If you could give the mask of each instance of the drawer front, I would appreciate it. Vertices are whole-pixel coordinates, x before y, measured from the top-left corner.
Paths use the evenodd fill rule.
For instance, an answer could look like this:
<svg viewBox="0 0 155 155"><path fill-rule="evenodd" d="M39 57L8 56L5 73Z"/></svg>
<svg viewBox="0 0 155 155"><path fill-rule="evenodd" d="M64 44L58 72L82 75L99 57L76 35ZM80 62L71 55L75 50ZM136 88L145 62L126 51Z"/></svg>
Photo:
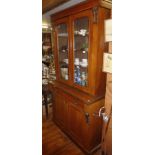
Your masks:
<svg viewBox="0 0 155 155"><path fill-rule="evenodd" d="M74 98L72 102L72 104L78 108L82 109L83 111L84 109L84 103L79 100L75 98Z"/></svg>
<svg viewBox="0 0 155 155"><path fill-rule="evenodd" d="M69 101L71 105L72 103L74 107L75 105L76 107L77 108L84 109L84 103L78 99L74 97L73 96L68 94L69 93L66 93L63 91L57 88L55 91L55 93L60 95L60 93L62 97L65 97L63 98L67 101L65 102Z"/></svg>

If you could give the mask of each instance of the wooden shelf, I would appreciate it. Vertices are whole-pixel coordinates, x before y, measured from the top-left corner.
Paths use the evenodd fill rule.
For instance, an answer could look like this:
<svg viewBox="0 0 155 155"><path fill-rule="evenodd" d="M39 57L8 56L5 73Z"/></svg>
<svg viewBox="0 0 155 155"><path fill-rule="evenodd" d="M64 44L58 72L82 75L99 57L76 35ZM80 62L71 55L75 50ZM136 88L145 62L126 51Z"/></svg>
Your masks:
<svg viewBox="0 0 155 155"><path fill-rule="evenodd" d="M88 37L89 35L90 34L83 35L79 34L75 34L74 32L74 36L83 37Z"/></svg>
<svg viewBox="0 0 155 155"><path fill-rule="evenodd" d="M62 33L58 34L58 37L68 37L68 34L66 33Z"/></svg>

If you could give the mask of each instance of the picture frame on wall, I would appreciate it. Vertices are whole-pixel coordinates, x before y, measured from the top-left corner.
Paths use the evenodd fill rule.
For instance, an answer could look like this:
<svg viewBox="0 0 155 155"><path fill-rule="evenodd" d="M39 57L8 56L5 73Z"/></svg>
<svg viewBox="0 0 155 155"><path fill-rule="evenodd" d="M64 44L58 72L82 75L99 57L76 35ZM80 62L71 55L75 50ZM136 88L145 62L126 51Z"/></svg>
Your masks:
<svg viewBox="0 0 155 155"><path fill-rule="evenodd" d="M104 53L103 58L103 70L101 71L108 73L112 73L112 54L110 53Z"/></svg>

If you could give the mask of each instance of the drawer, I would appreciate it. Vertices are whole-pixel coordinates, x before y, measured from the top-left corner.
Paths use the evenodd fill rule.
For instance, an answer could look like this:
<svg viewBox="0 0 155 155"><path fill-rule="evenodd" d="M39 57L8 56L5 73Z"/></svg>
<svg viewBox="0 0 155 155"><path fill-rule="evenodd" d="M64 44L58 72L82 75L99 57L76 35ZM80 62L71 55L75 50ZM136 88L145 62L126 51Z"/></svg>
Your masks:
<svg viewBox="0 0 155 155"><path fill-rule="evenodd" d="M76 108L84 109L84 103L78 99L74 98L73 97L72 104L72 105L78 107Z"/></svg>
<svg viewBox="0 0 155 155"><path fill-rule="evenodd" d="M66 93L60 89L59 88L55 88L55 93L59 94L60 96L60 94L64 96L66 95Z"/></svg>
<svg viewBox="0 0 155 155"><path fill-rule="evenodd" d="M56 87L55 92L56 94L61 96L64 97L65 101L69 103L70 104L71 104L77 108L84 109L84 103L78 99L74 97L73 96L68 94L69 93L66 93L63 91L57 88Z"/></svg>

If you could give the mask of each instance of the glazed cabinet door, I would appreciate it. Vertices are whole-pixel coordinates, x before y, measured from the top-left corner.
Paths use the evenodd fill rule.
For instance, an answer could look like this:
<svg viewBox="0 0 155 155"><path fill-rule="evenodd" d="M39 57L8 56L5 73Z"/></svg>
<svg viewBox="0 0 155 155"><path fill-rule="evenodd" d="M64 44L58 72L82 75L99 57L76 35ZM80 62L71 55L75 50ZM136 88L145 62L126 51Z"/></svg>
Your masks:
<svg viewBox="0 0 155 155"><path fill-rule="evenodd" d="M65 83L69 83L70 81L71 76L70 75L70 62L69 41L69 22L68 18L64 18L62 19L57 21L54 26L55 28L55 52L56 62L57 78L58 80L63 82Z"/></svg>
<svg viewBox="0 0 155 155"><path fill-rule="evenodd" d="M74 101L69 101L68 108L68 129L69 133L77 143L79 143L85 146L87 142L85 141L87 141L87 137L89 120L86 115L82 108L80 107L79 103L73 100Z"/></svg>
<svg viewBox="0 0 155 155"><path fill-rule="evenodd" d="M90 49L90 43L92 27L92 14L91 10L86 10L88 11L82 11L84 12L72 16L71 18L72 28L73 50L73 56L72 54L73 60L73 80L74 86L80 89L84 90L88 90L89 88L89 81L90 65L90 61L89 59L91 50Z"/></svg>
<svg viewBox="0 0 155 155"><path fill-rule="evenodd" d="M64 128L67 128L67 120L68 108L66 100L64 94L60 92L57 92L55 95L55 101L54 105L55 103L54 108L54 114L56 122Z"/></svg>

